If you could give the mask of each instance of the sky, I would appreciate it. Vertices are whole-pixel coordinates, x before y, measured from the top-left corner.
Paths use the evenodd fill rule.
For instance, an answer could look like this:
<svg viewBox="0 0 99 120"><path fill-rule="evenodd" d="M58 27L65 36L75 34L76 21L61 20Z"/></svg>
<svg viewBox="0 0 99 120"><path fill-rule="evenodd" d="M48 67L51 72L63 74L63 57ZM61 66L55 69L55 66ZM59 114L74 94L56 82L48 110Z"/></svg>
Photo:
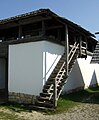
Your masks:
<svg viewBox="0 0 99 120"><path fill-rule="evenodd" d="M94 35L94 33L99 31L99 0L0 0L0 19L3 19L18 15L29 12L43 8L48 8L54 12L62 17L64 17L69 20L81 26L87 30L93 33ZM99 39L99 35L96 35L97 39Z"/></svg>

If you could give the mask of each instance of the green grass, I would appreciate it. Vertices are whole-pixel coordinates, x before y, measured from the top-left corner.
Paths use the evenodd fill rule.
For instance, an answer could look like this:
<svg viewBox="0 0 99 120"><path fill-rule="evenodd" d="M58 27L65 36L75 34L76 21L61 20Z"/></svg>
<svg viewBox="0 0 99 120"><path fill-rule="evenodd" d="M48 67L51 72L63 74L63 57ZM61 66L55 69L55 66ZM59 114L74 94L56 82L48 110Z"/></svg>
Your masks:
<svg viewBox="0 0 99 120"><path fill-rule="evenodd" d="M1 104L0 109L3 109L3 111L0 111L0 120L24 120L20 118L19 119L18 115L14 114L17 113L26 112L30 112L29 108L28 110L27 107L19 104L13 104L9 103L7 104L2 105ZM8 110L8 112L4 111L7 110ZM10 112L9 113L9 111L10 111Z"/></svg>
<svg viewBox="0 0 99 120"><path fill-rule="evenodd" d="M81 104L82 103L98 104L99 104L99 87L95 87L97 88L92 88L88 89L73 93L69 94L64 94L63 97L62 95L58 101L58 105L56 109L52 111L48 111L46 110L42 112L49 115L55 114L59 114L65 112L71 108L75 107L76 106ZM11 111L12 111L12 115L11 113L1 112L0 113L0 119L5 120L18 120L18 116L15 115L15 112L21 113L22 112L31 112L31 110L26 106L25 106L18 104L4 104L6 105L1 105L0 108L2 108L2 107ZM95 94L98 93L98 96ZM41 112L43 111L38 111Z"/></svg>
<svg viewBox="0 0 99 120"><path fill-rule="evenodd" d="M86 103L95 104L99 104L99 98L99 94L98 95L98 96L95 96L95 92L96 93L99 93L99 91L99 87L94 87L96 88L92 88L88 89L73 93L69 94L65 94L62 96L60 98L58 102L58 107L53 111L49 111L51 112L47 111L47 114L56 114L63 113L63 112L68 110L69 109L74 107L80 104L81 103Z"/></svg>
<svg viewBox="0 0 99 120"><path fill-rule="evenodd" d="M28 107L17 103L12 103L14 104L10 103L7 103L9 104L5 104L4 107L11 110L15 112L30 112L31 110L30 111Z"/></svg>
<svg viewBox="0 0 99 120"><path fill-rule="evenodd" d="M17 115L4 112L0 112L0 120L19 120L18 116Z"/></svg>

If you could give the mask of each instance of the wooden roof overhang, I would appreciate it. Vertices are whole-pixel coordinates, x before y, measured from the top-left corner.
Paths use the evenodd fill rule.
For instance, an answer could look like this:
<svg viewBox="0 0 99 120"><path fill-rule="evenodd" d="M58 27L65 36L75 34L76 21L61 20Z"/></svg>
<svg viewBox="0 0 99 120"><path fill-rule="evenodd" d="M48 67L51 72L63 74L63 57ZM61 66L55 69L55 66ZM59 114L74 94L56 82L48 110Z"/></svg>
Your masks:
<svg viewBox="0 0 99 120"><path fill-rule="evenodd" d="M14 27L21 25L25 25L26 24L38 22L43 20L47 20L52 19L50 18L52 17L47 15L47 11L45 10L39 9L41 10L39 10L32 12L31 12L24 14L13 17L8 18L3 20L0 20L0 29L4 29Z"/></svg>
<svg viewBox="0 0 99 120"><path fill-rule="evenodd" d="M8 18L3 20L0 20L0 28L1 30L4 29L18 26L23 25L27 25L25 24L40 22L38 21L51 20L53 18L57 20L59 22L64 26L67 25L70 31L74 32L74 34L79 34L89 38L91 38L96 41L96 40L92 38L95 38L95 35L91 33L85 29L78 25L66 19L59 16L50 10L48 9L41 9L31 12L23 14L13 17Z"/></svg>
<svg viewBox="0 0 99 120"><path fill-rule="evenodd" d="M80 26L66 19L59 16L50 10L48 9L39 9L39 10L23 14L13 17L8 18L3 20L0 20L0 27L3 25L7 24L11 24L10 25L14 23L24 24L32 22L35 22L48 19L52 19L50 18L53 17L55 18L63 24L65 25L66 24L70 27L78 30L84 33L93 37L95 37L95 35L86 30ZM39 18L36 18L37 17Z"/></svg>

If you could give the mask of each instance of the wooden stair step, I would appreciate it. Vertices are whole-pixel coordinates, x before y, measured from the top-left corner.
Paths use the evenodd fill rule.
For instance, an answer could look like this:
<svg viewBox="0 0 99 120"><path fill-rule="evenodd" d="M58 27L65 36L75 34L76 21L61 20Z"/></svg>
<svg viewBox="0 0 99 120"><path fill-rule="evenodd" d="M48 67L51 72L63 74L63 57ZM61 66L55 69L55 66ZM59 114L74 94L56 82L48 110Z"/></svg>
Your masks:
<svg viewBox="0 0 99 120"><path fill-rule="evenodd" d="M51 77L51 79L55 79L55 78L57 74L53 74L49 77Z"/></svg>
<svg viewBox="0 0 99 120"><path fill-rule="evenodd" d="M50 87L53 88L53 86L49 85L44 85L44 89L50 89Z"/></svg>
<svg viewBox="0 0 99 120"><path fill-rule="evenodd" d="M58 70L62 67L58 65L54 68Z"/></svg>
<svg viewBox="0 0 99 120"><path fill-rule="evenodd" d="M58 88L59 89L65 84L62 83L56 87Z"/></svg>
<svg viewBox="0 0 99 120"><path fill-rule="evenodd" d="M47 81L46 85L54 84L55 79L53 80L51 80ZM56 79L56 81L57 83L59 79Z"/></svg>
<svg viewBox="0 0 99 120"><path fill-rule="evenodd" d="M39 96L38 99L38 101L42 101L40 102L46 101L50 101L49 97L43 97Z"/></svg>
<svg viewBox="0 0 99 120"><path fill-rule="evenodd" d="M67 80L66 79L62 79L59 81L63 82Z"/></svg>
<svg viewBox="0 0 99 120"><path fill-rule="evenodd" d="M60 62L57 64L60 68L62 66L63 62Z"/></svg>
<svg viewBox="0 0 99 120"><path fill-rule="evenodd" d="M50 85L54 83L54 79L53 81L47 81L46 85Z"/></svg>
<svg viewBox="0 0 99 120"><path fill-rule="evenodd" d="M51 81L49 81L45 84L48 85L54 84L55 80ZM61 79L56 79L56 83L57 82Z"/></svg>
<svg viewBox="0 0 99 120"><path fill-rule="evenodd" d="M58 75L56 74L60 71L58 70L59 71L54 71L53 74Z"/></svg>
<svg viewBox="0 0 99 120"><path fill-rule="evenodd" d="M40 93L40 96L45 97L50 97L52 93Z"/></svg>
<svg viewBox="0 0 99 120"><path fill-rule="evenodd" d="M34 104L37 106L49 108L53 108L53 104L46 102L39 102L39 101Z"/></svg>
<svg viewBox="0 0 99 120"><path fill-rule="evenodd" d="M53 89L48 90L50 89L44 89L42 90L44 93L48 93L48 92L52 93L53 91Z"/></svg>
<svg viewBox="0 0 99 120"><path fill-rule="evenodd" d="M63 79L67 79L68 75L67 77L66 75L61 78Z"/></svg>
<svg viewBox="0 0 99 120"><path fill-rule="evenodd" d="M47 97L38 97L38 101L44 102L53 103L53 99L52 98L50 99Z"/></svg>
<svg viewBox="0 0 99 120"><path fill-rule="evenodd" d="M64 71L66 69L64 68L63 67L61 71Z"/></svg>
<svg viewBox="0 0 99 120"><path fill-rule="evenodd" d="M55 78L60 78L61 76L61 74L60 74ZM62 76L62 79L65 75L64 73Z"/></svg>
<svg viewBox="0 0 99 120"><path fill-rule="evenodd" d="M47 81L48 82L54 82L55 80L55 78L52 78ZM58 79L57 78L57 80L58 80Z"/></svg>
<svg viewBox="0 0 99 120"><path fill-rule="evenodd" d="M59 85L60 84L66 81L67 80L63 79L59 81Z"/></svg>
<svg viewBox="0 0 99 120"><path fill-rule="evenodd" d="M66 62L64 61L66 60L62 59L58 62L61 63Z"/></svg>
<svg viewBox="0 0 99 120"><path fill-rule="evenodd" d="M53 108L48 108L39 106L33 105L29 105L29 109L34 110L44 110L53 111L55 109Z"/></svg>
<svg viewBox="0 0 99 120"><path fill-rule="evenodd" d="M60 75L65 72L64 70L62 71L60 71L59 74Z"/></svg>
<svg viewBox="0 0 99 120"><path fill-rule="evenodd" d="M58 83L59 87L64 85L65 81L60 82L59 85Z"/></svg>
<svg viewBox="0 0 99 120"><path fill-rule="evenodd" d="M65 58L65 54L64 56L63 54L60 60L62 60L64 63Z"/></svg>
<svg viewBox="0 0 99 120"><path fill-rule="evenodd" d="M61 73L59 74L58 74L56 78L60 78L61 77Z"/></svg>
<svg viewBox="0 0 99 120"><path fill-rule="evenodd" d="M61 67L57 68L57 67L53 70L58 72L60 68Z"/></svg>

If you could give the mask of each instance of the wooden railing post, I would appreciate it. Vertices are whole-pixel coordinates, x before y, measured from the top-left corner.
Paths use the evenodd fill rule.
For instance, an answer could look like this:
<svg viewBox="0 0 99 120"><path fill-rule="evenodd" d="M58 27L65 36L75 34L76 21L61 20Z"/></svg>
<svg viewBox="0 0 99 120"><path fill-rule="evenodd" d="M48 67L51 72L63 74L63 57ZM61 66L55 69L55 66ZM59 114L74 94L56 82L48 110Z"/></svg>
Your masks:
<svg viewBox="0 0 99 120"><path fill-rule="evenodd" d="M58 107L57 106L57 82L55 78L54 82L53 86L54 85L53 87L54 91L53 100L54 104L54 108Z"/></svg>
<svg viewBox="0 0 99 120"><path fill-rule="evenodd" d="M42 36L45 36L46 31L45 30L45 22L46 21L42 20Z"/></svg>
<svg viewBox="0 0 99 120"><path fill-rule="evenodd" d="M68 28L66 24L65 26L65 54L66 58L65 56L66 60L66 76L68 76L68 59L69 49L68 36Z"/></svg>
<svg viewBox="0 0 99 120"><path fill-rule="evenodd" d="M23 26L19 25L18 37L20 40L22 36L22 27Z"/></svg>
<svg viewBox="0 0 99 120"><path fill-rule="evenodd" d="M87 43L87 38L85 36L86 48L85 52L86 54L86 59L87 57L87 46L88 48Z"/></svg>
<svg viewBox="0 0 99 120"><path fill-rule="evenodd" d="M82 37L80 35L79 40L79 50L80 58L82 55L82 47L81 49L82 45Z"/></svg>

